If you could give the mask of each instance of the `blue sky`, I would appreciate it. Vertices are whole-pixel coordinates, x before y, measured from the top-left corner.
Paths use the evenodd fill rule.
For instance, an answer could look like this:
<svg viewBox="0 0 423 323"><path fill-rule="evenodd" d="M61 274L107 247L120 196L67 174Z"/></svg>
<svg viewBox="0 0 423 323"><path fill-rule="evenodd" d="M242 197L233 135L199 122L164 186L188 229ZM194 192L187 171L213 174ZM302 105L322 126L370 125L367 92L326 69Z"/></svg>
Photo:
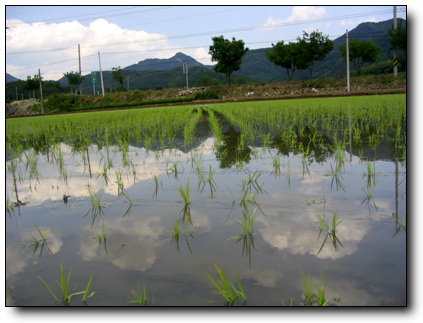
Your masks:
<svg viewBox="0 0 423 323"><path fill-rule="evenodd" d="M6 72L21 79L34 75L40 69L45 79L56 80L61 78L65 72L78 71L78 44L80 44L82 75L99 69L98 52L100 52L102 69L107 70L117 66L125 67L147 58L169 58L179 51L189 55L204 64L212 64L208 51L212 37L222 35L226 38L242 39L250 49L266 48L279 41L291 42L302 36L303 31L319 30L333 40L345 33L346 29L351 30L364 21L376 22L391 19L393 15L393 6L261 6L254 5L230 6L26 6L7 5L5 11L6 29ZM397 17L406 18L405 6L398 6Z"/></svg>

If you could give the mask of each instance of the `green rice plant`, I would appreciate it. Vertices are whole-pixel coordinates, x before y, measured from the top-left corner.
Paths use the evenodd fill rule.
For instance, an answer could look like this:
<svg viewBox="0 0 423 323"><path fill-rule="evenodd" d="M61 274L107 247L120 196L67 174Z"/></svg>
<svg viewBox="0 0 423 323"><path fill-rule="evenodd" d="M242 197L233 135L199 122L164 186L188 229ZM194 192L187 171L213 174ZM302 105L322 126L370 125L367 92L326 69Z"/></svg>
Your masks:
<svg viewBox="0 0 423 323"><path fill-rule="evenodd" d="M264 184L259 185L258 180L264 173L265 172L256 170L253 174L249 173L247 174L247 178L248 179L244 180L245 185L247 186L249 190L252 190L253 187L257 193L262 193L264 192L262 188Z"/></svg>
<svg viewBox="0 0 423 323"><path fill-rule="evenodd" d="M396 225L396 231L394 235L394 237L396 236L401 229L401 227L403 231L406 232L406 218L404 217L402 218L402 222L399 221L398 216L394 213L392 213L392 217L395 219Z"/></svg>
<svg viewBox="0 0 423 323"><path fill-rule="evenodd" d="M100 190L96 193L95 194L90 185L87 185L87 188L89 195L92 207L95 207L100 208L104 206L102 203L101 198L102 200L102 193Z"/></svg>
<svg viewBox="0 0 423 323"><path fill-rule="evenodd" d="M233 284L218 266L214 264L221 281L221 287L209 274L208 276L211 281L218 291L226 301L226 305L233 305L235 301L237 301L242 298L246 302L247 298L240 282L238 278L235 276L239 289L238 291Z"/></svg>
<svg viewBox="0 0 423 323"><path fill-rule="evenodd" d="M143 295L141 295L141 292L132 290L132 294L135 299L130 301L130 303L136 303L140 306L147 306L148 304L147 294L146 293L145 287L143 284Z"/></svg>
<svg viewBox="0 0 423 323"><path fill-rule="evenodd" d="M71 298L78 295L82 295L82 300L85 304L86 299L93 296L94 292L89 293L89 290L93 277L92 275L84 291L70 293L69 286L70 282L71 270L70 266L66 281L63 271L63 267L61 263L60 268L60 280L58 283L61 290L61 297L60 302L65 306L69 306L71 302ZM38 277L44 285L48 290L57 303L59 301L59 297L55 294L47 283L40 277Z"/></svg>
<svg viewBox="0 0 423 323"><path fill-rule="evenodd" d="M367 172L363 172L363 177L366 176L367 178L367 187L370 188L373 186L375 186L377 182L376 177L375 165L375 161L371 162L367 162L367 168L366 166Z"/></svg>
<svg viewBox="0 0 423 323"><path fill-rule="evenodd" d="M207 180L208 183L210 188L210 197L214 197L213 193L216 191L216 184L214 180L215 170L210 164L209 166L209 170Z"/></svg>
<svg viewBox="0 0 423 323"><path fill-rule="evenodd" d="M251 203L256 204L255 199L257 197L257 193L254 193L248 194L249 192L248 188L243 184L242 189L243 193L241 196L239 200L239 205L242 206L242 205L246 206L247 203Z"/></svg>
<svg viewBox="0 0 423 323"><path fill-rule="evenodd" d="M279 176L281 173L281 164L280 160L279 155L274 155L272 159L273 165L273 174L275 174L275 176Z"/></svg>
<svg viewBox="0 0 423 323"><path fill-rule="evenodd" d="M310 279L309 275L305 276L304 272L300 269L300 274L302 279L304 290L305 297L304 300L304 305L307 306L312 306L313 304L313 297L312 292Z"/></svg>
<svg viewBox="0 0 423 323"><path fill-rule="evenodd" d="M107 238L104 227L104 223L103 221L102 228L102 233L98 233L97 235L92 238L94 238L96 242L101 243L102 241L106 242Z"/></svg>
<svg viewBox="0 0 423 323"><path fill-rule="evenodd" d="M314 299L309 275L306 276L303 271L299 269L303 284L304 292L304 300L303 304L306 306L312 306L315 304L319 306L326 306L330 300L326 299L325 292L325 281L323 276L321 273L321 284L320 286L316 280L315 283L317 288L317 292L315 295L315 299Z"/></svg>
<svg viewBox="0 0 423 323"><path fill-rule="evenodd" d="M333 163L330 163L331 171L329 175L333 176L332 177L331 186L332 189L334 181L336 184L336 189L338 190L340 187L345 193L346 189L346 188L344 184L343 185L342 168L343 167L338 164L335 166L335 169L332 164Z"/></svg>
<svg viewBox="0 0 423 323"><path fill-rule="evenodd" d="M157 176L155 174L151 174L155 184L155 188L153 193L153 197L157 197L159 185L159 182Z"/></svg>
<svg viewBox="0 0 423 323"><path fill-rule="evenodd" d="M315 282L316 284L317 289L316 298L317 301L319 306L325 306L327 305L329 301L325 296L325 281L323 276L321 273L321 285L320 287L317 281Z"/></svg>
<svg viewBox="0 0 423 323"><path fill-rule="evenodd" d="M11 215L14 210L14 203L12 202L11 201L7 195L6 198L6 212L10 217Z"/></svg>
<svg viewBox="0 0 423 323"><path fill-rule="evenodd" d="M180 251L179 244L179 240L182 235L185 239L186 243L191 254L192 254L192 251L188 240L188 236L194 237L193 236L193 228L191 227L190 231L187 231L188 222L189 223L193 224L192 223L189 215L189 219L188 219L183 216L180 221L182 222L184 226L183 231L180 230L179 225L179 221L174 216L174 221L173 230L171 231L172 235L172 243L176 244L177 251Z"/></svg>
<svg viewBox="0 0 423 323"><path fill-rule="evenodd" d="M239 240L245 237L250 237L254 236L254 217L257 209L253 209L255 210L250 214L250 212L248 206L249 205L245 205L245 213L240 214L240 221L236 221L236 223L240 225L242 229L243 233L241 235L232 237L231 240Z"/></svg>
<svg viewBox="0 0 423 323"><path fill-rule="evenodd" d="M373 198L373 194L370 187L366 187L366 189L361 188L365 194L365 197L361 203L362 205L363 203L367 204L370 213L371 207L372 204L376 211L378 210L378 209Z"/></svg>
<svg viewBox="0 0 423 323"><path fill-rule="evenodd" d="M322 231L326 231L326 236L323 243L318 252L317 255L320 253L324 246L329 236L331 240L334 247L337 252L338 249L338 244L340 244L343 248L343 246L339 239L338 238L336 233L338 225L342 222L342 220L338 220L338 216L334 213L331 224L331 229L329 229L323 218L320 216L319 212L316 212L319 222L319 228L320 230L319 235L319 239L322 232Z"/></svg>
<svg viewBox="0 0 423 323"><path fill-rule="evenodd" d="M175 187L177 190L182 199L185 204L185 206L189 206L191 204L189 192L189 178L188 178L185 190L183 189L181 185L180 185L179 189L178 187Z"/></svg>
<svg viewBox="0 0 423 323"><path fill-rule="evenodd" d="M124 184L122 178L122 170L117 169L115 170L116 180L115 182L118 186L118 196L121 197L124 189Z"/></svg>

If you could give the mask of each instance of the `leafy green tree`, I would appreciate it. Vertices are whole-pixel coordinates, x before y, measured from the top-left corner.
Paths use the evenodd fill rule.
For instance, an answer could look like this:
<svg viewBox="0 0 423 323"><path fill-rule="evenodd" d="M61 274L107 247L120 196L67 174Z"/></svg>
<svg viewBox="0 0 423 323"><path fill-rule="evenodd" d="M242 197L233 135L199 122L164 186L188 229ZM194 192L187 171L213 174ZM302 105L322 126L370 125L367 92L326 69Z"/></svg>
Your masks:
<svg viewBox="0 0 423 323"><path fill-rule="evenodd" d="M74 87L75 92L76 91L78 86L80 85L85 78L84 76L81 76L79 72L75 72L71 71L73 72L64 73L64 75L67 79L69 84Z"/></svg>
<svg viewBox="0 0 423 323"><path fill-rule="evenodd" d="M237 40L233 37L231 41L226 39L222 36L219 37L212 37L213 44L209 48L209 54L212 55L212 61L217 61L217 63L214 67L214 70L219 73L223 73L225 75L228 85L231 86L231 74L236 71L240 69L243 57L249 49L245 47L245 43L241 40Z"/></svg>
<svg viewBox="0 0 423 323"><path fill-rule="evenodd" d="M354 67L358 75L360 76L364 63L374 63L380 51L380 49L374 42L370 41L361 41L357 39L352 39L349 43L349 60L353 62ZM342 56L346 59L346 43L338 45Z"/></svg>
<svg viewBox="0 0 423 323"><path fill-rule="evenodd" d="M123 72L120 66L116 67L113 67L112 70L112 78L117 81L118 81L119 85L120 86L116 89L119 91L123 91L124 89L123 83L124 79Z"/></svg>
<svg viewBox="0 0 423 323"><path fill-rule="evenodd" d="M28 76L27 77L27 81L22 84L22 88L30 92L32 91L33 92L39 88L40 84L39 76L38 75L34 75L34 77ZM35 97L35 92L34 94L34 99Z"/></svg>
<svg viewBox="0 0 423 323"><path fill-rule="evenodd" d="M297 40L301 49L299 52L300 53L297 65L299 69L309 69L310 75L310 80L312 80L312 76L314 64L318 61L323 60L329 53L333 48L334 42L330 40L328 35L324 35L320 32L314 31L309 34L303 30L303 38L298 37Z"/></svg>
<svg viewBox="0 0 423 323"><path fill-rule="evenodd" d="M401 49L404 53L406 57L407 53L407 33L406 28L402 26L402 22L401 20L396 29L394 29L393 25L388 31L389 37L389 41L391 46L390 50L397 49Z"/></svg>
<svg viewBox="0 0 423 323"><path fill-rule="evenodd" d="M293 77L295 71L297 70L300 63L301 52L301 48L299 43L292 43L286 44L282 41L276 44L272 44L272 50L265 52L266 57L273 63L286 69L289 81L291 81Z"/></svg>

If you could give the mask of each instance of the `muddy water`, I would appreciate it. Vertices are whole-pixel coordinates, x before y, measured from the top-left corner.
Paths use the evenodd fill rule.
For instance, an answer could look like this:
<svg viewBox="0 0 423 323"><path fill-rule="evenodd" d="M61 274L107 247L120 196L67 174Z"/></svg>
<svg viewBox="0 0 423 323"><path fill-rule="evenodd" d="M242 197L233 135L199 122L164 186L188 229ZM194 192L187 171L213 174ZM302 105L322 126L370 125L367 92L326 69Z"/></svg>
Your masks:
<svg viewBox="0 0 423 323"><path fill-rule="evenodd" d="M82 156L87 152L74 153L68 144L60 144L67 176L61 174L57 161L49 154L36 154L38 179L30 175L30 167L26 168L24 155L13 172L11 167L12 159L7 161L6 195L12 204L18 199L24 204L8 209L6 219L6 281L8 306L59 306L42 283L39 276L59 295L59 268L62 263L66 275L71 266L70 290L76 292L84 290L89 278L93 276L90 290L96 293L82 304L80 296L73 296L70 305L109 306L131 306L132 292L146 290L149 306L223 306L225 302L208 277L218 278L214 265L218 265L233 283L238 276L248 300L233 305L260 306L280 306L284 304L304 305L304 289L300 271L310 275L313 293L322 275L325 281L326 297L331 305L352 306L402 306L406 304L406 231L401 225L406 215L406 163L386 158L375 150L371 161L375 175L367 177L367 162L352 152L345 151L345 162L340 172L334 175L331 166L337 163L335 155L329 153L318 161L302 159L302 155L291 153L281 154L278 148L247 146L237 150L235 146L239 132L226 128L224 153L217 151L206 124L199 125L191 147L186 148L178 137L172 148L146 150L141 142L131 144L125 160L118 146L102 147L94 144L88 148L89 161ZM251 212L256 209L254 220L254 236L242 239L230 239L243 233L238 222L245 212L245 204ZM336 239L320 230L318 213L330 228L334 213L341 221L336 229ZM44 234L48 228L47 243L34 246L32 236L40 238L34 222ZM191 205L185 207L177 188L185 189L188 181ZM100 207L92 206L88 188L100 199ZM125 196L119 192L118 175L121 171ZM172 235L176 218L181 233L178 238ZM241 202L246 188L253 200ZM103 235L103 227L107 240L98 241L97 237ZM215 172L211 181L207 180L210 171ZM105 161L110 161L110 169L104 168ZM393 214L398 216L399 224L393 219Z"/></svg>

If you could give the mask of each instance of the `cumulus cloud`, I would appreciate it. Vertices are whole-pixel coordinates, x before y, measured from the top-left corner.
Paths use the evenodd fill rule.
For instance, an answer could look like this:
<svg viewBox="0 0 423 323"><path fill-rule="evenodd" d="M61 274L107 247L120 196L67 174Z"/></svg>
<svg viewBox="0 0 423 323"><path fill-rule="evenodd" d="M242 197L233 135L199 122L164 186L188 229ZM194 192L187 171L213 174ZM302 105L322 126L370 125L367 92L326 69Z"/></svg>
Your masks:
<svg viewBox="0 0 423 323"><path fill-rule="evenodd" d="M7 20L6 24L9 28L6 33L6 72L21 79L26 79L26 75L37 75L39 67L45 80L58 80L67 72L79 70L78 55L78 44L80 44L82 74L87 74L91 71L99 70L98 57L100 51L102 68L104 70L119 66L124 67L148 58L155 57L167 58L178 52L169 48L166 34L150 33L140 30L133 30L125 29L104 19L97 19L87 27L77 21L73 21L57 23L25 23L19 20ZM205 57L207 54L203 48L191 49L191 53L194 58Z"/></svg>
<svg viewBox="0 0 423 323"><path fill-rule="evenodd" d="M273 26L287 23L287 24L317 19L324 17L326 14L326 9L321 7L320 8L312 6L295 6L292 10L291 15L287 18L273 18L273 16L269 17L266 22L262 28L272 28Z"/></svg>

